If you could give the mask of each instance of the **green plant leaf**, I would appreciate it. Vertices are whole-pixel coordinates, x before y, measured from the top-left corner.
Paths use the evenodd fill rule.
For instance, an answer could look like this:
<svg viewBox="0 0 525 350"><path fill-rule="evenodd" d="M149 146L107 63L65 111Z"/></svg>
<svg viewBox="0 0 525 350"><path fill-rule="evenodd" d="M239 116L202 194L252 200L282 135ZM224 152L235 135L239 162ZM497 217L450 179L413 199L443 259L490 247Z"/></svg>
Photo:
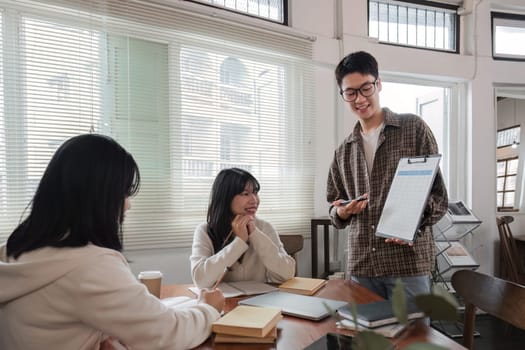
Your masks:
<svg viewBox="0 0 525 350"><path fill-rule="evenodd" d="M447 350L447 348L433 344L427 343L414 343L403 349L408 350Z"/></svg>
<svg viewBox="0 0 525 350"><path fill-rule="evenodd" d="M459 316L457 306L457 302L455 303L451 302L449 299L442 295L430 294L425 294L423 295L417 295L415 298L415 302L418 308L422 311L429 317L434 320L457 321Z"/></svg>
<svg viewBox="0 0 525 350"><path fill-rule="evenodd" d="M455 297L439 284L435 284L433 287L432 292L434 295L438 295L441 296L446 299L449 303L453 305L458 309L459 305Z"/></svg>
<svg viewBox="0 0 525 350"><path fill-rule="evenodd" d="M357 304L355 302L351 302L350 305L351 306L353 322L356 327L357 330L359 324L357 320Z"/></svg>
<svg viewBox="0 0 525 350"><path fill-rule="evenodd" d="M352 350L387 350L392 348L392 344L386 338L379 334L375 333L372 331L361 331L353 338L352 345Z"/></svg>
<svg viewBox="0 0 525 350"><path fill-rule="evenodd" d="M395 286L392 293L392 298L391 302L392 310L394 315L397 319L399 323L404 325L408 322L407 309L407 305L406 296L402 281L398 278L395 283Z"/></svg>

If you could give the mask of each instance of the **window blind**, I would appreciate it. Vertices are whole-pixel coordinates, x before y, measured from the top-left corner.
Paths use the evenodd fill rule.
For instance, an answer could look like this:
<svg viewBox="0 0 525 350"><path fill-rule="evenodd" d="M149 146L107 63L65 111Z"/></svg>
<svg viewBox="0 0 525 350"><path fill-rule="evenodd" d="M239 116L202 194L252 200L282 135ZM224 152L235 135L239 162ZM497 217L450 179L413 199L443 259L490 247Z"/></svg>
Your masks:
<svg viewBox="0 0 525 350"><path fill-rule="evenodd" d="M63 141L77 134L95 132L113 136L133 154L140 167L142 179L141 191L132 201L124 226L124 249L190 246L195 226L205 221L210 189L215 176L223 168L237 166L250 171L261 183L261 203L258 215L272 223L280 233L304 233L309 231L309 221L313 213L314 156L313 127L314 122L313 69L311 62L311 44L308 40L231 25L172 7L141 1L0 1L2 27L0 79L0 242L4 241L19 221L51 156Z"/></svg>

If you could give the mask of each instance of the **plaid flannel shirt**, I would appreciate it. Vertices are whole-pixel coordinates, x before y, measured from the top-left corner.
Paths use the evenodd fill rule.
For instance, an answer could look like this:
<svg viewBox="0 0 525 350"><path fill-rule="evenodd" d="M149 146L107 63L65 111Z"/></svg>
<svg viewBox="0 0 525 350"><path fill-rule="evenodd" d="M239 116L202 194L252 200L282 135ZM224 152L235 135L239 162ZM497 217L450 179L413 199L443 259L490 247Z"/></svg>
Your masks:
<svg viewBox="0 0 525 350"><path fill-rule="evenodd" d="M338 199L354 198L365 193L369 194L368 204L364 211L345 220L338 217L334 206L330 206L330 215L333 225L339 229L349 226L348 239L348 259L347 272L351 275L362 277L390 277L415 276L429 274L434 267L435 249L431 227L445 214L448 207L448 197L440 170L434 182L422 219L420 229L413 246L384 243L385 238L375 236L375 231L400 158L434 154L438 153L436 141L430 129L419 116L408 114L397 114L384 107L385 125L379 136L377 148L371 173L369 177L363 146L360 122L356 123L353 131L336 150L329 172L327 184L327 199L330 203Z"/></svg>

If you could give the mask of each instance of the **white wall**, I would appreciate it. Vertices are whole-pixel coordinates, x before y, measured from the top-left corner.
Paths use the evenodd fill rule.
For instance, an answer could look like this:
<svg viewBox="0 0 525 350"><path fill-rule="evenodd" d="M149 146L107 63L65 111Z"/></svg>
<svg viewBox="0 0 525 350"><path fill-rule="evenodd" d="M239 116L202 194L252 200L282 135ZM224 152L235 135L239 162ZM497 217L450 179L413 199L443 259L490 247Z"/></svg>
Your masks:
<svg viewBox="0 0 525 350"><path fill-rule="evenodd" d="M441 53L428 50L420 50L379 44L367 37L367 0L289 0L290 25L299 31L317 36L314 46L314 58L319 64L317 75L317 122L316 149L317 163L315 187L315 216L326 216L325 184L328 166L336 145L350 132L355 120L338 99L332 72L341 57L352 51L365 50L373 54L379 61L381 73L406 74L449 81L466 83L468 99L466 110L460 117L465 119L468 131L462 136L466 145L467 160L463 174L457 175L459 192L464 194L464 201L483 222L475 232L470 243L474 256L481 264L480 271L493 272L496 253L494 244L498 238L495 220L496 214L496 165L495 161L496 125L493 83L507 83L516 84L525 82L525 63L517 62L494 61L491 56L491 45L490 10L495 8L525 11L525 3L521 0L466 0L465 5L470 13L462 17L461 24L462 33L460 54ZM127 255L132 261L132 268L136 271L143 269L158 268L168 273L171 282L189 282L189 249L131 252ZM305 241L305 247L299 255L299 274L310 275L309 241ZM525 219L518 218L516 225L525 226ZM342 19L341 23L336 22L337 17Z"/></svg>

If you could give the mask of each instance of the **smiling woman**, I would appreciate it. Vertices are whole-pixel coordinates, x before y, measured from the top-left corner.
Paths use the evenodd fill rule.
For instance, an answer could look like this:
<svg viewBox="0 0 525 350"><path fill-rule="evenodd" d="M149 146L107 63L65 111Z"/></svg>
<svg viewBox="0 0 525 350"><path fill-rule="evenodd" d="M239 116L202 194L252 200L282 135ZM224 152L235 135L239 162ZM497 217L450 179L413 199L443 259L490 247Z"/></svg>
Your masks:
<svg viewBox="0 0 525 350"><path fill-rule="evenodd" d="M191 272L193 281L199 288L208 288L215 284L217 280L233 281L256 280L254 281L281 283L294 276L295 270L295 261L285 250L277 232L272 225L256 216L259 203L259 182L248 172L239 168L228 168L219 172L213 183L207 217L207 222L198 226L195 231L192 248L191 263Z"/></svg>

